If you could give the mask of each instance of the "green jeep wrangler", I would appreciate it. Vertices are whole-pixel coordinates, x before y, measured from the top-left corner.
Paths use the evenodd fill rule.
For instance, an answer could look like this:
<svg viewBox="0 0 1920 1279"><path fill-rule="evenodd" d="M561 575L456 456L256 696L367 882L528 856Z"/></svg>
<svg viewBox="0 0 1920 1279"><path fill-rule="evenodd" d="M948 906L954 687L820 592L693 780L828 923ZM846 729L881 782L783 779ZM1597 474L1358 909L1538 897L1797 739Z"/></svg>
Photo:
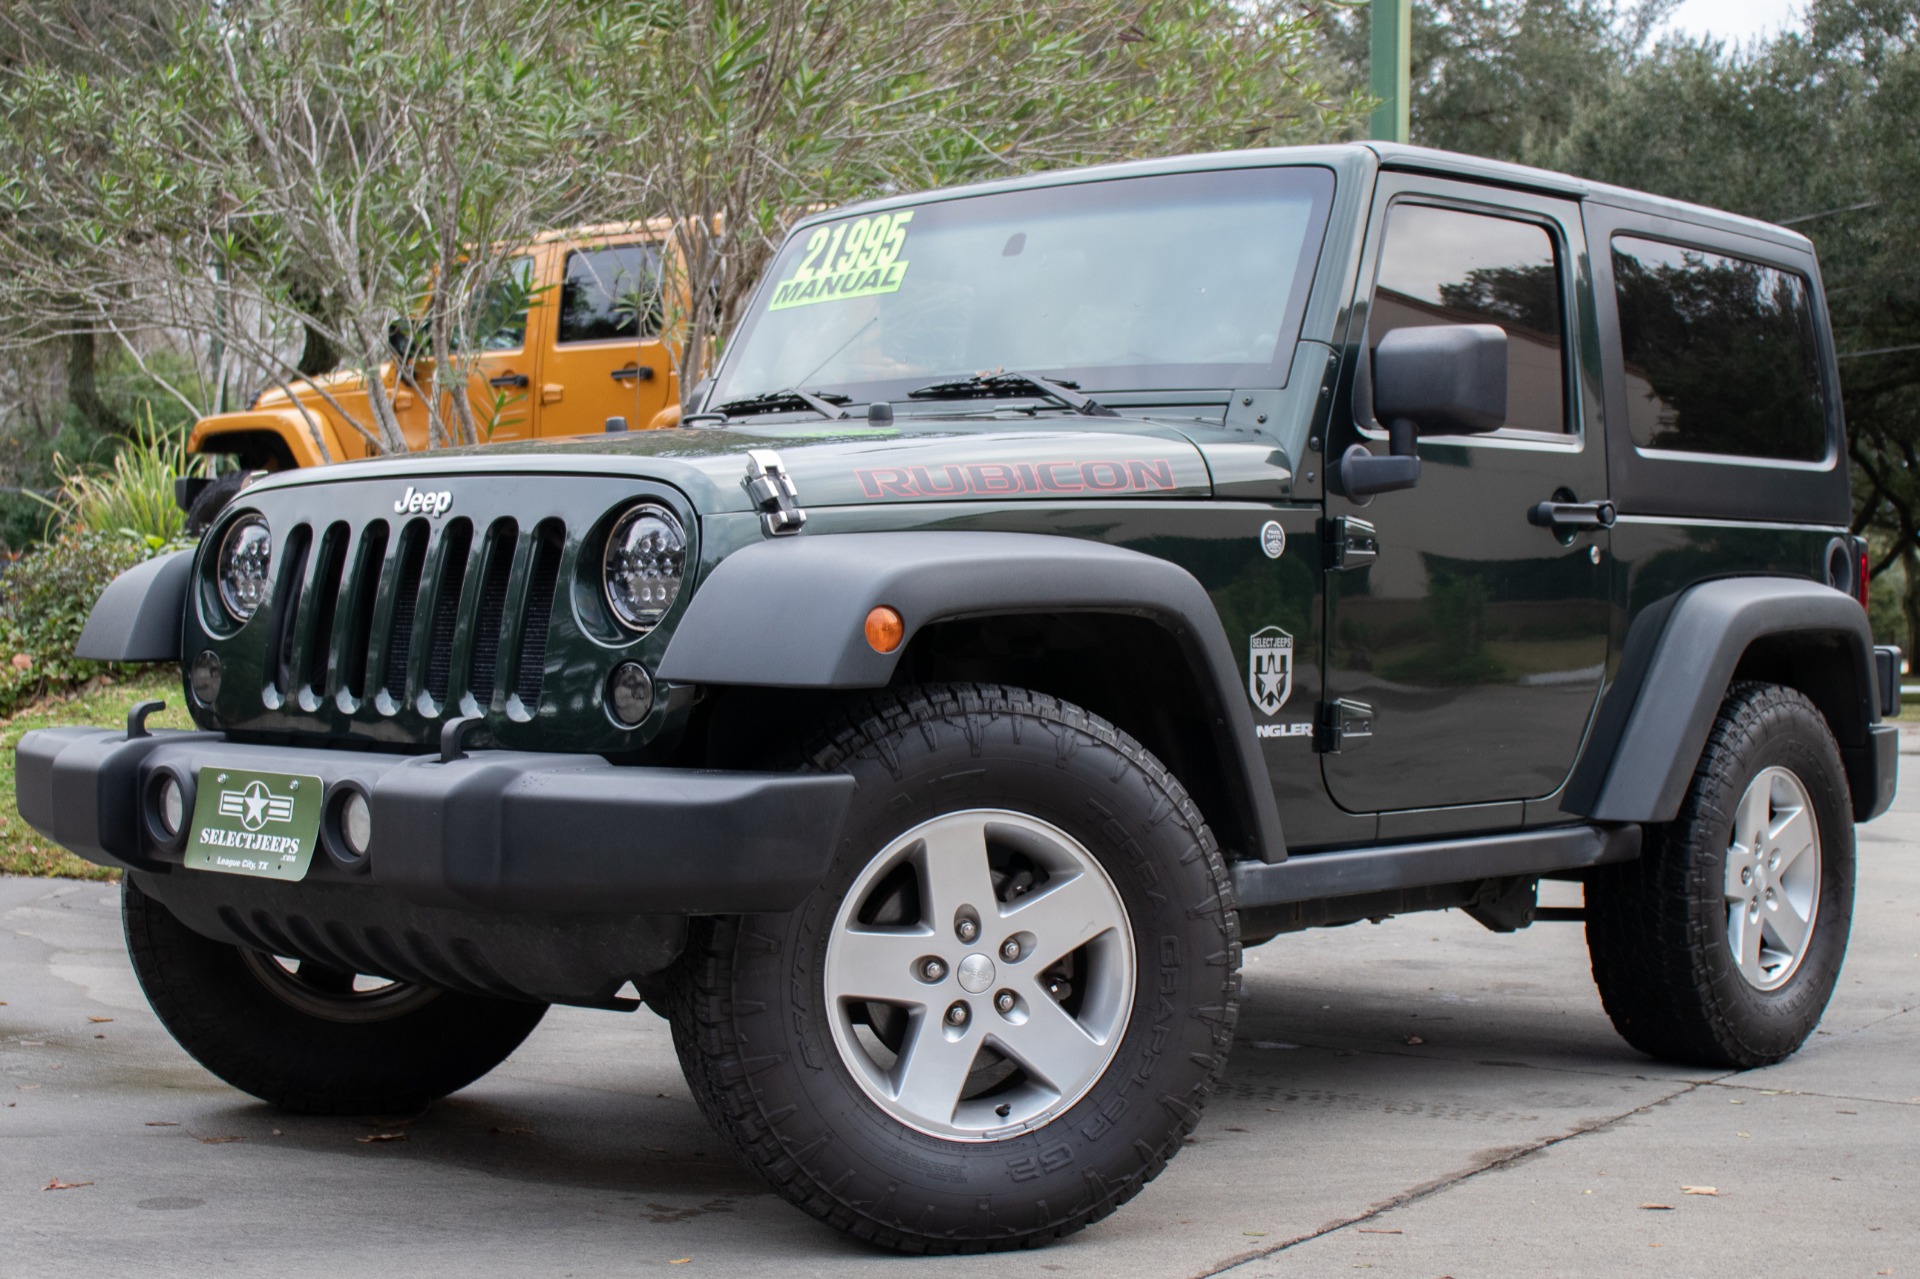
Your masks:
<svg viewBox="0 0 1920 1279"><path fill-rule="evenodd" d="M1242 947L1305 928L1453 907L1502 933L1544 918L1583 918L1602 1001L1629 1045L1660 1058L1726 1069L1792 1054L1822 1015L1848 944L1857 823L1882 813L1895 790L1898 653L1871 643L1828 318L1809 242L1777 227L1561 176L1418 149L1358 145L1175 158L890 199L808 217L780 251L703 398L679 428L346 464L265 478L221 514L199 551L149 562L112 584L87 624L87 657L177 662L198 732L83 729L35 731L19 745L19 809L38 831L123 872L127 944L154 1011L188 1051L233 1086L299 1112L394 1113L462 1088L502 1061L555 1003L663 1014L704 1113L778 1193L846 1233L901 1252L971 1252L1047 1242L1111 1213L1161 1170L1197 1124L1234 1039ZM1580 882L1584 907L1539 908L1540 879Z"/></svg>

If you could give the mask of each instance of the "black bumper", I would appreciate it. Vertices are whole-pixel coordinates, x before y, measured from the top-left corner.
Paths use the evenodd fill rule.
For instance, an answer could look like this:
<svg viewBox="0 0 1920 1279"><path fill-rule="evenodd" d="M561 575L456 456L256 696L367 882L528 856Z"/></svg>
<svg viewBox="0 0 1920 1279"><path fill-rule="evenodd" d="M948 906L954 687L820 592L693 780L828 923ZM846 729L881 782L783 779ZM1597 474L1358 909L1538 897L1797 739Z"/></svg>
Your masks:
<svg viewBox="0 0 1920 1279"><path fill-rule="evenodd" d="M789 909L822 880L855 785L852 777L620 767L595 757L486 751L455 761L314 748L239 744L210 733L166 732L130 739L115 729L47 729L28 733L17 748L17 790L20 815L48 838L95 864L195 881L205 895L240 894L239 877L187 870L151 836L142 807L149 777L163 766L191 779L209 765L319 776L330 789L351 782L368 792L372 813L372 837L365 865L355 872L317 852L305 882L272 887L292 893L333 884L469 914L670 915L728 914Z"/></svg>

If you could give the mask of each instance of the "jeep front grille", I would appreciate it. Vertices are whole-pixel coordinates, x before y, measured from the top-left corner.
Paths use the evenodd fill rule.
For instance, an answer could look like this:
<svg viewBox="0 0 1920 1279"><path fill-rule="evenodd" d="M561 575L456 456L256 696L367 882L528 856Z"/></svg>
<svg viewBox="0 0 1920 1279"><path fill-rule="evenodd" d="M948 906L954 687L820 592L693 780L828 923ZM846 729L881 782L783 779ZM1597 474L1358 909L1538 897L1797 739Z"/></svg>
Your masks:
<svg viewBox="0 0 1920 1279"><path fill-rule="evenodd" d="M509 517L479 527L457 516L441 523L422 518L393 522L298 524L285 532L274 598L274 659L266 664L268 702L292 711L361 713L363 706L388 715L403 708L430 717L504 710L516 719L530 717L539 705L545 678L546 650L566 529L556 518L525 528Z"/></svg>

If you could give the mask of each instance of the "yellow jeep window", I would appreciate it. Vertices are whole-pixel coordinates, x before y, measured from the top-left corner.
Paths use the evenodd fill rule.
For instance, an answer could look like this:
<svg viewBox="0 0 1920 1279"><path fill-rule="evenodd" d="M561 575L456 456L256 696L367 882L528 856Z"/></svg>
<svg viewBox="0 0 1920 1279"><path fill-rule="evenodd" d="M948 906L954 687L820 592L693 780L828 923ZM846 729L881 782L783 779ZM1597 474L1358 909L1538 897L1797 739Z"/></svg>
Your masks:
<svg viewBox="0 0 1920 1279"><path fill-rule="evenodd" d="M662 319L659 246L634 243L568 253L560 298L557 339L559 344L658 336Z"/></svg>

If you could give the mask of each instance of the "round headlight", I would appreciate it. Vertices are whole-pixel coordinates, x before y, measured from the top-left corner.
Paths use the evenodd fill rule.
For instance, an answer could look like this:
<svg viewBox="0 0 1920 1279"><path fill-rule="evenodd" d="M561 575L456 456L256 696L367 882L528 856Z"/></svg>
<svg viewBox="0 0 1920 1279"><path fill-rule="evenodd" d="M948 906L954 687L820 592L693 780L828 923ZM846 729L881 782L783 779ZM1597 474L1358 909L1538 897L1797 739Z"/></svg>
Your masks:
<svg viewBox="0 0 1920 1279"><path fill-rule="evenodd" d="M642 633L656 626L677 598L684 578L687 546L684 530L672 513L655 505L639 505L622 516L610 533L604 559L605 598L620 623Z"/></svg>
<svg viewBox="0 0 1920 1279"><path fill-rule="evenodd" d="M247 516L236 522L224 535L217 561L217 581L221 603L234 619L241 622L248 620L267 599L271 590L269 571L272 546L270 530L265 520L258 516Z"/></svg>

